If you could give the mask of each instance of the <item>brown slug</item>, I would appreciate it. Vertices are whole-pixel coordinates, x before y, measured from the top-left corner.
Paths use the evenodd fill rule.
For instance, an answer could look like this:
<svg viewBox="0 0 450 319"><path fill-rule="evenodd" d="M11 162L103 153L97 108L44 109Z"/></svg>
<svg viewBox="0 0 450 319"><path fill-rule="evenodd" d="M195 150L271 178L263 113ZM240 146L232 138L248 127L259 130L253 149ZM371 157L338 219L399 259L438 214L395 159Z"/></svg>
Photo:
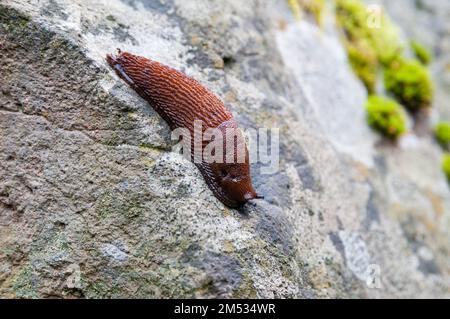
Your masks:
<svg viewBox="0 0 450 319"><path fill-rule="evenodd" d="M181 72L155 61L126 52L118 51L117 55L107 55L107 61L117 74L154 108L157 113L167 122L172 130L179 128L187 128L193 137L194 131L194 120L201 120L203 133L207 128L216 128L224 133L226 128L237 129L238 125L231 113L220 99L197 81ZM248 151L243 138L240 143L234 140L234 161L226 160L221 163L202 160L196 164L207 184L217 198L228 207L238 208L251 199L258 198L251 181ZM236 155L238 146L245 148L245 161L237 161ZM206 145L202 143L202 149ZM226 142L224 136L224 147ZM192 144L192 154L194 153Z"/></svg>

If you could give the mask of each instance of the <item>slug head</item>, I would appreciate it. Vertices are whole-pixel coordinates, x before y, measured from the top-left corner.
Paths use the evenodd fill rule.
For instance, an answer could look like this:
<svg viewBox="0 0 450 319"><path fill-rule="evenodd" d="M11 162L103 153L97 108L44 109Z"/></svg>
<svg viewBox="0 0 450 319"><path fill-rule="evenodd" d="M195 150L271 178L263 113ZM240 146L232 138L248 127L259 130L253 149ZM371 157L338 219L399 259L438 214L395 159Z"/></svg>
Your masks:
<svg viewBox="0 0 450 319"><path fill-rule="evenodd" d="M247 163L240 164L212 163L211 166L214 177L213 181L211 181L217 185L213 189L216 196L226 205L235 208L240 207L248 201L258 197L255 190L252 185L249 166Z"/></svg>
<svg viewBox="0 0 450 319"><path fill-rule="evenodd" d="M205 179L215 195L226 205L230 207L236 208L240 207L251 199L260 198L257 194L252 184L250 173L249 156L244 137L242 133L239 129L235 120L231 119L222 123L218 128L222 132L223 142L223 160L219 162L206 163L204 162L199 165L200 169L205 176ZM227 133L233 135L231 138L227 137Z"/></svg>

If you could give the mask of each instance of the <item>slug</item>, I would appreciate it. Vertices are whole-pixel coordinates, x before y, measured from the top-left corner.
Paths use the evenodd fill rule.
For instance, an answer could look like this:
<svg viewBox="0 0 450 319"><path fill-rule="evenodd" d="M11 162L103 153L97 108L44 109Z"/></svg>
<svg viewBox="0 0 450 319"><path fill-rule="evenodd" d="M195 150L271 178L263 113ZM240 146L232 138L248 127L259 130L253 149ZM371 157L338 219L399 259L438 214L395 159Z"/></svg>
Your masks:
<svg viewBox="0 0 450 319"><path fill-rule="evenodd" d="M107 54L106 59L109 65L114 69L118 76L131 86L141 97L145 99L168 124L172 131L177 128L187 128L193 137L194 131L194 120L201 120L203 133L207 128L216 128L225 133L226 128L237 129L238 125L231 113L220 99L199 82L181 72L155 61L118 50L118 55ZM196 165L213 193L224 205L234 208L241 207L251 199L260 198L256 193L251 181L248 151L245 140L241 139L245 145L234 142L234 160L225 160L221 163L206 161L202 158ZM245 148L245 161L236 161L237 146ZM224 134L224 159L226 151L226 139ZM194 154L194 146L192 142L191 154ZM206 144L202 142L203 150Z"/></svg>

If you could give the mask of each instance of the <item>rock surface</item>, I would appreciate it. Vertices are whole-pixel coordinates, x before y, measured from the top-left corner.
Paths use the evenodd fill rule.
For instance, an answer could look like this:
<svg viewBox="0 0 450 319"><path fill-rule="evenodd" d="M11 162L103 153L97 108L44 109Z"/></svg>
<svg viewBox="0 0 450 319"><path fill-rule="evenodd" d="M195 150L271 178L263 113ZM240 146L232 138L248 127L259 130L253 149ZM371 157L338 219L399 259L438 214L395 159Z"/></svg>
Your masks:
<svg viewBox="0 0 450 319"><path fill-rule="evenodd" d="M306 21L295 23L285 1L247 1L115 0L90 4L81 0L0 1L0 297L84 297L89 298L116 297L279 297L317 298L332 297L450 297L450 191L440 167L441 151L430 136L409 134L396 146L385 143L367 128L364 117L365 90L348 66L345 53L332 26L321 29ZM195 77L221 96L244 128L280 128L280 166L276 174L260 175L261 164L252 166L254 185L266 197L249 206L245 215L225 207L211 194L195 166L171 151L170 130L163 120L107 67L103 57L118 47L165 63ZM434 72L439 82L450 75Z"/></svg>

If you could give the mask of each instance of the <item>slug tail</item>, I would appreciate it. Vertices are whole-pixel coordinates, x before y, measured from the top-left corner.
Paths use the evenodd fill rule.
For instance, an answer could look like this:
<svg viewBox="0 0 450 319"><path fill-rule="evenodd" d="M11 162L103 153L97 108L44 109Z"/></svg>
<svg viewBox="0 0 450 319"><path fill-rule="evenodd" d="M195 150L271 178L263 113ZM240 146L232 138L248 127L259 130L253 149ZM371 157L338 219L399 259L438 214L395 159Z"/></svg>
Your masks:
<svg viewBox="0 0 450 319"><path fill-rule="evenodd" d="M117 75L134 88L135 88L135 84L133 80L127 75L123 68L123 67L120 62L121 51L118 49L119 56L118 57L113 54L107 54L106 59L108 63L115 71Z"/></svg>

